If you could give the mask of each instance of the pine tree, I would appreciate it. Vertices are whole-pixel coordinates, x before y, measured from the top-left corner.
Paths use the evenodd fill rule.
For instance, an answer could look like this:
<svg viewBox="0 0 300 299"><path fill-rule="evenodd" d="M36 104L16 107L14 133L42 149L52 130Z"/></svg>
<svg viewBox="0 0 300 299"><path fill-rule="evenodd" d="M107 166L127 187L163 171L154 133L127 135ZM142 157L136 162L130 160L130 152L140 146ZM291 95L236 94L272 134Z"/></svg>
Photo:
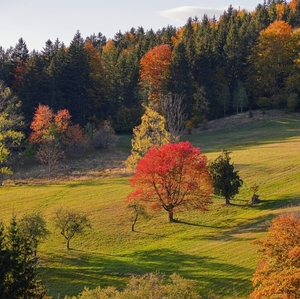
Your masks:
<svg viewBox="0 0 300 299"><path fill-rule="evenodd" d="M14 157L13 152L18 152L19 147L24 137L22 130L24 126L23 116L21 112L21 103L18 98L11 92L10 88L6 87L4 83L0 81L0 144L0 185L2 182L4 174L12 174L11 163Z"/></svg>
<svg viewBox="0 0 300 299"><path fill-rule="evenodd" d="M79 31L77 31L67 51L66 56L66 61L64 71L65 77L64 79L62 92L64 93L67 105L64 108L69 110L75 122L83 126L89 121L91 116L88 107L91 99L88 95L88 89L90 86L90 67L85 49L85 44L83 39Z"/></svg>
<svg viewBox="0 0 300 299"><path fill-rule="evenodd" d="M234 165L230 163L231 158L229 156L230 152L223 150L222 154L213 161L209 166L210 174L213 180L214 194L221 196L225 198L225 203L226 205L230 204L230 200L237 194L238 194L239 190L243 183L238 174L238 171L234 171Z"/></svg>
<svg viewBox="0 0 300 299"><path fill-rule="evenodd" d="M37 278L39 272L38 269L38 258L34 256L31 247L31 241L20 233L19 227L15 216L13 216L11 220L7 235L7 243L9 267L5 277L5 286L4 293L0 297L10 299L20 298L21 299L41 299L45 294L45 290L43 284Z"/></svg>
<svg viewBox="0 0 300 299"><path fill-rule="evenodd" d="M172 59L169 68L169 73L170 75L167 80L167 89L169 93L180 95L184 100L185 107L187 112L191 115L193 100L193 82L188 60L185 46L184 46L183 42L179 42L176 46L173 51Z"/></svg>

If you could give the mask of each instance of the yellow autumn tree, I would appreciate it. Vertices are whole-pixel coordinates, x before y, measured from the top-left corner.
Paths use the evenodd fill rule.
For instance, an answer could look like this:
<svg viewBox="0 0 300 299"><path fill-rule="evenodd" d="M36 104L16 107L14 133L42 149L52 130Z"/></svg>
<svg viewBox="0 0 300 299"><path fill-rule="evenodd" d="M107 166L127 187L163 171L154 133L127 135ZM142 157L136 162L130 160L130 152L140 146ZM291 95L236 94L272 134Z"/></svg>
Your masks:
<svg viewBox="0 0 300 299"><path fill-rule="evenodd" d="M291 48L292 27L286 22L280 20L273 23L263 31L261 31L258 39L258 43L254 48L252 53L249 58L251 67L250 69L251 85L255 87L257 96L270 97L280 92L284 87L285 80L293 64L293 58L294 54Z"/></svg>
<svg viewBox="0 0 300 299"><path fill-rule="evenodd" d="M164 117L150 107L146 106L145 108L145 112L141 119L141 124L133 129L133 134L131 154L124 163L128 169L135 170L136 166L138 162L148 151L152 145L160 146L165 144L170 141L170 133L166 129L166 122Z"/></svg>

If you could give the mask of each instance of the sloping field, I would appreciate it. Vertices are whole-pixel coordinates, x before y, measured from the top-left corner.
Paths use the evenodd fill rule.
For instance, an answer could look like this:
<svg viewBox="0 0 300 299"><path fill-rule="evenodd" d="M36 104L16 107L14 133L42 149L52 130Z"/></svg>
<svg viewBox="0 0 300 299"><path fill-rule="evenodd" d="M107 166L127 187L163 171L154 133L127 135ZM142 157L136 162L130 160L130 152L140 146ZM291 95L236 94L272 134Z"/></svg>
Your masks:
<svg viewBox="0 0 300 299"><path fill-rule="evenodd" d="M231 157L245 184L230 206L224 206L224 200L216 197L210 211L204 213L196 211L175 213L178 223L169 223L166 212L155 214L148 220L139 219L136 226L136 232L131 232L130 211L126 208L125 198L130 189L128 181L130 177L107 178L97 177L88 180L4 186L0 190L0 201L1 219L7 224L13 213L20 219L25 213L40 212L45 217L51 235L40 247L38 253L41 257L43 273L42 278L53 298L62 298L66 295L77 295L84 287L109 286L123 287L131 275L157 271L170 275L174 272L186 278L196 280L201 294L206 298L211 298L208 294L215 294L219 298L247 298L251 290L251 278L258 261L257 247L252 241L263 237L272 218L281 213L299 210L300 195L300 118L296 115L286 115L279 118L261 119L251 122L240 123L204 131L185 137L202 150L211 160L218 156L222 148L232 151ZM83 236L76 236L71 241L71 250L66 250L63 238L53 225L54 214L57 209L66 206L86 212L91 220L92 228ZM260 204L253 206L248 204L251 194L250 187L255 183L259 185ZM120 144L124 144L128 141L125 136L120 138Z"/></svg>

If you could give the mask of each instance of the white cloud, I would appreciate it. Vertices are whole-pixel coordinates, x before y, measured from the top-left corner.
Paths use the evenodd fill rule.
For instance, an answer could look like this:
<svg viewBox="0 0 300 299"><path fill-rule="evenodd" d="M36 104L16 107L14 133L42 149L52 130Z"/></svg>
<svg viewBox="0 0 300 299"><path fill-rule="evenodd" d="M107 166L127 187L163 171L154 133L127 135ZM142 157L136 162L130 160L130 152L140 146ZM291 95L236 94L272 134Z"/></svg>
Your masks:
<svg viewBox="0 0 300 299"><path fill-rule="evenodd" d="M157 12L162 16L176 21L187 21L188 18L197 16L200 21L205 13L209 17L210 18L214 16L218 19L221 14L228 9L228 7L212 8L205 7L189 6L181 6L183 7L179 7L167 10ZM245 9L250 11L253 9L249 8L245 8ZM237 9L238 9L238 6L232 6ZM241 9L243 9L242 6Z"/></svg>

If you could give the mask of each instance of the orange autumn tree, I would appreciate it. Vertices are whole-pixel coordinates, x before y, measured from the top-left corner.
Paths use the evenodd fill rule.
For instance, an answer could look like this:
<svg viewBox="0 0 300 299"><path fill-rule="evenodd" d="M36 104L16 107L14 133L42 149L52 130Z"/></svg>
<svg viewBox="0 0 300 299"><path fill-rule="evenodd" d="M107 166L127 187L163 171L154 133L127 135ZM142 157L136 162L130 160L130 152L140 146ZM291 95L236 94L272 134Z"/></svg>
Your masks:
<svg viewBox="0 0 300 299"><path fill-rule="evenodd" d="M262 258L253 276L252 282L255 289L251 295L251 299L258 299L269 298L267 299L283 298L287 299L300 298L300 219L292 214L283 214L273 219L272 224L265 239L256 243L260 244L262 254Z"/></svg>
<svg viewBox="0 0 300 299"><path fill-rule="evenodd" d="M73 124L71 120L71 116L68 110L66 109L62 109L64 110L59 110L55 116L54 117L54 122L56 130L57 135L60 141L64 147L69 147L74 145L75 144L84 144L88 141L88 137L85 133L83 129L77 124Z"/></svg>
<svg viewBox="0 0 300 299"><path fill-rule="evenodd" d="M295 12L297 5L298 0L291 0L289 4L288 4L290 8L293 12Z"/></svg>
<svg viewBox="0 0 300 299"><path fill-rule="evenodd" d="M209 204L211 204L212 184L207 166L207 157L201 153L199 148L195 148L188 142L181 142L176 144L170 143L166 144L159 147L153 146L144 157L138 163L136 173L131 177L130 184L134 190L126 197L129 204L135 203L144 204L150 209L154 210L165 209L168 213L170 223L174 221L174 209L178 210L192 208L203 210L207 210Z"/></svg>
<svg viewBox="0 0 300 299"><path fill-rule="evenodd" d="M33 144L37 144L38 143L42 140L44 135L48 132L53 122L54 116L53 112L50 108L49 106L39 104L38 108L37 108L33 118L33 120L30 126L32 130L32 131L29 137L29 142Z"/></svg>
<svg viewBox="0 0 300 299"><path fill-rule="evenodd" d="M29 137L29 142L32 144L38 144L48 136L51 135L58 139L63 146L68 146L74 143L87 142L87 137L85 134L83 129L77 124L73 124L71 120L71 116L68 110L66 109L59 110L55 115L52 110L49 106L39 104L34 115L33 120L30 126L32 131Z"/></svg>
<svg viewBox="0 0 300 299"><path fill-rule="evenodd" d="M168 78L169 74L169 66L171 61L172 55L172 51L170 45L165 44L157 46L150 50L141 58L140 63L140 83L142 86L148 93L149 100L154 102L158 100L162 92L163 82Z"/></svg>

